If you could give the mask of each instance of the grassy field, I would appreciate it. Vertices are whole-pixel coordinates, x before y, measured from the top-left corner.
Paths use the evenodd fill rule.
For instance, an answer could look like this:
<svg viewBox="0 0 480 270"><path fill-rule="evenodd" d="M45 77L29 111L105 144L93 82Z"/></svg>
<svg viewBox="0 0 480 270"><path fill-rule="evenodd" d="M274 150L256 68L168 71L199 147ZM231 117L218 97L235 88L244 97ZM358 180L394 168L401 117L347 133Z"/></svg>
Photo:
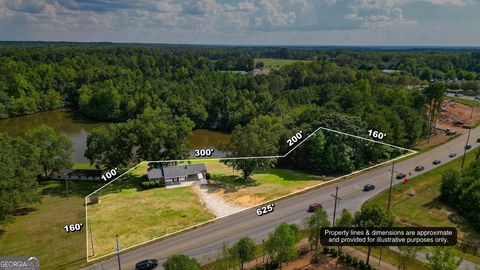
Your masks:
<svg viewBox="0 0 480 270"><path fill-rule="evenodd" d="M480 105L480 101L476 100L476 101L471 100L457 97L453 97L449 96L445 98L451 99L457 102L471 107L473 104L475 107L479 107Z"/></svg>
<svg viewBox="0 0 480 270"><path fill-rule="evenodd" d="M455 227L458 231L459 237L470 239L480 239L480 233L471 227L465 220L461 219L459 214L455 210L441 202L439 198L440 194L441 177L441 173L448 169L459 169L461 166L462 158L458 158L422 175L410 179L409 185L398 185L393 188L392 196L391 211L397 221L404 225L421 226L436 226ZM384 192L372 200L374 202L386 207L388 200L388 193ZM476 153L480 150L474 150L466 154L465 167L474 160ZM459 252L458 255L478 263L480 262L480 257L470 255ZM460 222L454 222L448 217L455 216L461 220ZM416 195L412 196L407 193L411 189L416 190Z"/></svg>
<svg viewBox="0 0 480 270"><path fill-rule="evenodd" d="M263 62L266 68L276 68L291 64L297 62L310 62L306 60L297 60L285 59L265 58L255 58L254 60L255 64L259 62Z"/></svg>
<svg viewBox="0 0 480 270"><path fill-rule="evenodd" d="M208 171L212 174L212 178L216 183L212 185L221 196L228 200L244 205L254 205L277 198L308 187L321 183L322 179L319 177L296 171L285 169L270 169L262 171L256 171L251 177L253 181L246 182L240 177L240 173L235 171L223 164L219 163L211 163L207 164Z"/></svg>
<svg viewBox="0 0 480 270"><path fill-rule="evenodd" d="M204 206L191 187L184 187L171 189L157 188L142 191L140 184L143 178L131 176L127 179L120 179L100 193L100 203L88 206L88 221L93 234L96 257L108 254L114 251L115 233L119 234L119 241L122 248L130 247L194 225L215 218ZM142 174L143 165L132 172Z"/></svg>
<svg viewBox="0 0 480 270"><path fill-rule="evenodd" d="M71 181L69 184L69 199L65 199L65 185L61 182L46 182L41 184L40 191L43 195L42 204L30 205L24 206L18 210L14 223L7 225L4 231L0 231L0 256L10 255L25 256L39 256L41 261L42 269L77 269L86 262L85 243L85 232L83 227L80 232L66 233L63 228L66 224L85 223L85 218L84 197L96 188L98 188L100 183L84 182L75 182Z"/></svg>

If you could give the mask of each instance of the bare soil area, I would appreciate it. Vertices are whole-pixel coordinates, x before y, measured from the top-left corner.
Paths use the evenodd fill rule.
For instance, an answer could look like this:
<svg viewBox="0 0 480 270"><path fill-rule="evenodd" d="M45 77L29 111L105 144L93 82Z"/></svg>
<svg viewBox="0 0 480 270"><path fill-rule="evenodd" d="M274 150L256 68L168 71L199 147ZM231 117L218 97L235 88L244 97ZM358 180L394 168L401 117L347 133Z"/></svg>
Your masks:
<svg viewBox="0 0 480 270"><path fill-rule="evenodd" d="M418 144L415 148L418 149L423 149L440 144L447 141L450 137L445 132L447 129L455 131L459 134L466 133L468 129L463 127L461 123L466 126L473 127L480 121L480 110L477 106L474 110L472 115L472 108L466 105L455 101L451 99L447 99L443 101L441 107L441 111L436 123L436 128L435 133L431 136L429 140L425 140Z"/></svg>

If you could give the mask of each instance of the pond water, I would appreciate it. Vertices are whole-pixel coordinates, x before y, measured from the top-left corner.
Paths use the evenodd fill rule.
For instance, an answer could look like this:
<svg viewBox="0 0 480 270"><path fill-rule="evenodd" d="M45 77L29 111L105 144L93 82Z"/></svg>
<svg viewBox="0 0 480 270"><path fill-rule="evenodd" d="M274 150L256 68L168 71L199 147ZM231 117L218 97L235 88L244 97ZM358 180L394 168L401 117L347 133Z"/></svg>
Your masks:
<svg viewBox="0 0 480 270"><path fill-rule="evenodd" d="M22 136L29 129L45 124L51 127L58 132L63 132L67 134L73 142L74 150L72 154L72 160L74 163L85 162L90 162L83 155L86 148L86 140L88 136L93 129L107 124L90 119L75 111L65 108L28 115L3 119L0 120L0 132L5 132L12 136ZM223 156L223 153L218 150L218 146L228 143L230 136L229 134L205 129L198 129L193 131L192 142L192 150L189 154L193 157L193 150L197 149L213 147L215 150L212 156L217 157Z"/></svg>

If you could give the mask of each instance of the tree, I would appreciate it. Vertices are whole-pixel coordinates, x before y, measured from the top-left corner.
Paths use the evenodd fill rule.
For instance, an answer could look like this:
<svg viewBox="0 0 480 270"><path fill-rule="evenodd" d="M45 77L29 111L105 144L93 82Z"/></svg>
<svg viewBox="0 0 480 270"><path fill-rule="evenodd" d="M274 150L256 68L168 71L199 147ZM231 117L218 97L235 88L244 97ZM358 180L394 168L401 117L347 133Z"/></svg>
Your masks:
<svg viewBox="0 0 480 270"><path fill-rule="evenodd" d="M178 116L174 116L169 109L163 108L146 109L144 113L134 120L133 126L133 130L137 138L137 142L139 147L137 151L139 158L145 160L173 160L186 158L190 149L190 140L194 124L186 115Z"/></svg>
<svg viewBox="0 0 480 270"><path fill-rule="evenodd" d="M399 246L399 251L400 251L396 258L397 258L398 268L400 270L407 270L412 263L415 262L418 252L422 250L422 247L418 246Z"/></svg>
<svg viewBox="0 0 480 270"><path fill-rule="evenodd" d="M219 251L218 258L213 264L212 266L212 270L231 270L238 267L239 263L238 262L238 258L234 249L229 247L227 243L223 243L221 250Z"/></svg>
<svg viewBox="0 0 480 270"><path fill-rule="evenodd" d="M266 243L266 250L271 258L279 263L281 270L282 268L282 264L285 262L291 261L296 258L297 254L297 250L296 245L299 239L299 230L298 226L294 225L290 225L286 223L283 223L276 227L274 232L269 233Z"/></svg>
<svg viewBox="0 0 480 270"><path fill-rule="evenodd" d="M198 261L194 258L190 258L186 256L181 254L177 254L169 257L168 258L163 265L163 267L167 270L200 270L200 265Z"/></svg>
<svg viewBox="0 0 480 270"><path fill-rule="evenodd" d="M240 262L240 269L244 269L244 263L253 260L255 257L255 244L251 238L247 237L242 237L238 242L234 244L233 249L234 252L236 256Z"/></svg>
<svg viewBox="0 0 480 270"><path fill-rule="evenodd" d="M0 225L13 221L12 215L19 205L40 202L40 194L38 194L36 177L41 170L38 164L39 154L38 149L20 137L16 138L12 138L5 133L0 133Z"/></svg>
<svg viewBox="0 0 480 270"><path fill-rule="evenodd" d="M277 158L253 158L251 157L268 156L273 156L278 155L278 143L280 135L283 130L283 126L279 118L265 116L254 120L249 124L245 126L237 126L232 134L231 141L229 148L233 157L244 158L247 159L234 159L222 160L222 162L236 170L241 170L244 180L247 181L252 173L256 170L269 168L275 165Z"/></svg>
<svg viewBox="0 0 480 270"><path fill-rule="evenodd" d="M46 125L42 125L33 129L32 129L27 132L25 138L35 147L39 149L39 164L41 165L45 178L47 178L53 174L72 167L71 155L73 151L73 143L67 135L63 133L57 135L53 129Z"/></svg>
<svg viewBox="0 0 480 270"><path fill-rule="evenodd" d="M452 247L433 247L432 254L427 254L428 268L432 270L453 270L457 269L463 259L455 257L455 249Z"/></svg>
<svg viewBox="0 0 480 270"><path fill-rule="evenodd" d="M322 208L316 210L311 216L307 218L306 222L308 234L308 238L310 243L310 246L313 247L314 253L314 259L316 263L318 260L319 249L320 239L320 233L321 229L330 225L330 223L328 219L328 215L325 210Z"/></svg>
<svg viewBox="0 0 480 270"><path fill-rule="evenodd" d="M354 223L356 226L365 228L372 227L390 227L394 224L394 219L392 215L384 210L378 204L368 203L363 205L360 211L355 214L354 219ZM371 246L368 246L367 259L366 264L370 263L369 262L370 254L371 250Z"/></svg>
<svg viewBox="0 0 480 270"><path fill-rule="evenodd" d="M425 89L424 94L428 97L429 105L429 110L430 114L429 118L428 131L427 135L430 137L431 132L435 128L435 124L437 113L443 100L445 94L446 88L445 84L441 82L437 81L432 83Z"/></svg>
<svg viewBox="0 0 480 270"><path fill-rule="evenodd" d="M133 121L128 121L130 122L116 124L112 124L94 129L87 138L87 148L84 155L89 159L91 164L95 164L97 168L109 169L119 166L127 166L135 160L133 156L133 151L137 136L134 132L133 125Z"/></svg>
<svg viewBox="0 0 480 270"><path fill-rule="evenodd" d="M344 208L342 211L342 214L340 218L338 220L337 218L336 225L338 227L350 227L353 225L354 221L354 219L351 213L351 212ZM339 251L341 251L342 247L343 246L339 246Z"/></svg>

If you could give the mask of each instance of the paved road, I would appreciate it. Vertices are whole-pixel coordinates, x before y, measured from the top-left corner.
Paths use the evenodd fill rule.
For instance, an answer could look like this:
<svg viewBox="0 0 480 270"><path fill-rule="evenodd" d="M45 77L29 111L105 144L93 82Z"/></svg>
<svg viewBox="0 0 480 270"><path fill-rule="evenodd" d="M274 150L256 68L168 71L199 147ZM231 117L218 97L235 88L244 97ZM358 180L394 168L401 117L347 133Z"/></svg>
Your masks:
<svg viewBox="0 0 480 270"><path fill-rule="evenodd" d="M473 100L476 98L473 96L468 96L464 95L460 97L456 97L458 98L468 100ZM455 94L451 93L448 93L447 96L451 97L455 97Z"/></svg>
<svg viewBox="0 0 480 270"><path fill-rule="evenodd" d="M259 242L280 223L285 222L301 224L304 217L308 215L306 209L310 203L321 202L332 218L334 201L331 195L335 190L335 185L330 185L276 202L275 211L259 218L256 214L255 209L249 209L218 220L210 224L185 233L132 250L126 251L120 254L123 269L134 269L135 263L143 259L156 258L161 264L168 256L179 253L195 257L201 261L205 262L215 257L223 242L231 243L244 236L248 236ZM391 165L386 165L368 171L362 174L348 179L338 183L339 189L339 195L342 199L338 208L338 212L345 208L355 212L367 200L385 190L389 187ZM461 158L466 140L468 135L464 134L451 141L426 152L396 163L394 171L404 173L411 177L428 171L437 166L432 164L432 160L439 159L444 163L452 159L447 156L453 152L457 154L456 158ZM89 266L83 269L118 269L116 256ZM470 141L474 148L480 145L474 141L480 136L480 128L472 130ZM374 184L376 189L369 192L362 191L363 186L368 183ZM425 166L425 170L419 173L414 171L414 167L421 164ZM394 179L394 184L400 184L401 180Z"/></svg>

